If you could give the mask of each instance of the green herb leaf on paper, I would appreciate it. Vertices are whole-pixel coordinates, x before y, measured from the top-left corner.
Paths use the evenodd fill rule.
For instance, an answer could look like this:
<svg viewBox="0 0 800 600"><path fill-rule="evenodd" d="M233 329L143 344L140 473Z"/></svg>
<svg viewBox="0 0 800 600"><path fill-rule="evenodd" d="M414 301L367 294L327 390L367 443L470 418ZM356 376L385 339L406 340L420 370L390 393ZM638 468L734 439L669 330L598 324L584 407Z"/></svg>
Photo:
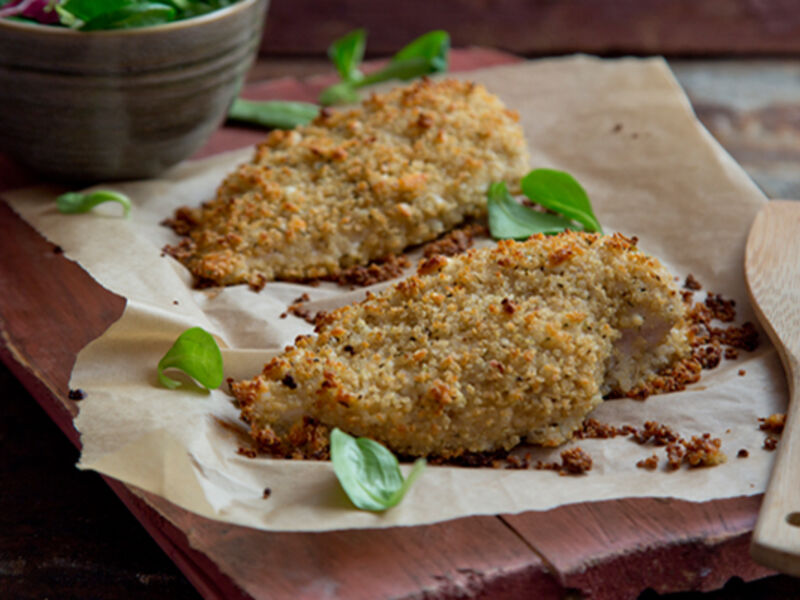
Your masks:
<svg viewBox="0 0 800 600"><path fill-rule="evenodd" d="M383 511L398 504L425 467L426 459L418 459L404 480L396 457L382 445L368 438L355 438L335 427L330 435L331 459L335 473L344 491L358 509L373 511Z"/></svg>
<svg viewBox="0 0 800 600"><path fill-rule="evenodd" d="M239 98L234 101L227 116L233 120L258 124L265 127L284 129L291 129L299 125L306 125L319 115L320 107L316 104L301 102L277 101L255 101Z"/></svg>
<svg viewBox="0 0 800 600"><path fill-rule="evenodd" d="M357 29L334 41L328 48L328 56L334 64L342 80L346 82L351 82L359 80L364 77L359 68L363 59L366 43L366 33L364 29Z"/></svg>
<svg viewBox="0 0 800 600"><path fill-rule="evenodd" d="M213 336L200 327L193 327L183 332L158 363L158 379L167 388L174 389L180 386L181 382L165 375L164 370L172 368L182 371L208 389L214 389L221 385L223 378L223 364L221 352Z"/></svg>
<svg viewBox="0 0 800 600"><path fill-rule="evenodd" d="M602 228L594 213L587 194L583 188L572 176L565 172L551 169L535 169L526 175L521 181L521 187L524 194L532 201L546 208L556 212L583 225L585 231L602 233Z"/></svg>
<svg viewBox="0 0 800 600"><path fill-rule="evenodd" d="M496 239L507 239L524 240L537 233L551 234L561 232L574 226L570 220L558 215L537 211L518 202L511 196L504 182L495 182L490 185L487 198L490 235Z"/></svg>
<svg viewBox="0 0 800 600"><path fill-rule="evenodd" d="M57 208L61 213L68 214L74 214L85 213L91 210L100 204L108 202L117 202L123 206L124 216L127 217L131 209L131 203L128 197L121 193L109 190L98 190L89 193L71 192L63 194L56 199Z"/></svg>

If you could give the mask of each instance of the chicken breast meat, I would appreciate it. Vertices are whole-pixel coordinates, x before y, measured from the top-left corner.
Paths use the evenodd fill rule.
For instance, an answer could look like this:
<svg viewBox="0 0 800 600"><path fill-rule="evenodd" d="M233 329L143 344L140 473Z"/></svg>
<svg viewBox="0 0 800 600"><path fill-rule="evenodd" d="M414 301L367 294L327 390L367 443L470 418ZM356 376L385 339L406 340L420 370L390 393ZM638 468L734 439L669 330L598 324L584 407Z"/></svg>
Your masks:
<svg viewBox="0 0 800 600"><path fill-rule="evenodd" d="M235 382L231 386L259 449L286 456L325 456L330 428L337 427L353 435L371 437L403 455L456 457L462 454L510 449L522 441L554 447L568 439L607 392L629 390L690 355L685 308L672 276L659 262L638 250L633 241L624 237L569 232L555 236L538 235L523 243L504 241L491 248L475 249L454 258L435 256L421 263L416 274L361 302L334 311L318 326L316 335L301 338L265 366L263 373L251 380Z"/></svg>
<svg viewBox="0 0 800 600"><path fill-rule="evenodd" d="M529 168L529 155L518 116L481 85L453 80L437 82L422 80L408 86L372 96L356 109L339 112L325 111L310 125L289 131L273 131L257 149L254 159L228 176L219 188L215 199L198 208L180 208L169 224L186 239L166 250L190 269L198 283L221 285L248 283L255 288L272 279L301 280L331 276L349 267L403 252L404 248L432 240L469 218L486 214L486 192L491 181L506 181L516 185Z"/></svg>

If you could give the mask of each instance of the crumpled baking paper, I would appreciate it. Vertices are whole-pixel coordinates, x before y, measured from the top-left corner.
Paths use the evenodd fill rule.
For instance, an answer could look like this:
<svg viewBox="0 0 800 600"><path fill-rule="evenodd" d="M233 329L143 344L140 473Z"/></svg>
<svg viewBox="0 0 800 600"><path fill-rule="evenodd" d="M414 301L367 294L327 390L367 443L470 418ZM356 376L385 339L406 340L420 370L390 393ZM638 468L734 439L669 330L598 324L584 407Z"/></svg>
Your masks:
<svg viewBox="0 0 800 600"><path fill-rule="evenodd" d="M323 530L422 524L469 515L544 510L563 504L636 496L661 496L697 501L761 493L765 488L774 455L760 448L764 438L756 419L785 410L787 391L776 353L764 336L759 349L704 373L702 380L685 391L646 399L605 401L592 415L603 423L640 425L648 419L668 424L686 437L706 432L721 438L728 462L715 468L664 470L663 449L641 446L625 438L574 441L592 455L595 467L583 476L561 476L553 472L429 466L400 505L379 515L355 510L339 488L330 463L251 458L237 454L237 447L250 445L245 426L225 391L166 390L157 383L156 363L184 328L199 325L214 333L222 345L227 377L248 378L258 373L266 360L312 326L293 316L279 318L293 300L308 292L312 312L363 299L365 290L271 282L258 294L244 286L194 291L188 272L160 249L178 238L160 222L181 205L196 205L211 198L224 175L251 156L252 148L176 167L161 179L110 186L131 196L134 207L130 219L119 218L118 207L101 206L88 215L65 216L55 211L53 189L28 189L5 195L14 209L51 241L58 244L102 285L128 299L123 317L79 354L70 385L88 392L76 421L84 445L79 467L98 471L157 494L186 509L214 519L267 530ZM681 279L691 272L709 290L737 300L738 322L754 319L743 280L743 252L749 225L767 199L695 118L687 99L662 59L598 59L582 56L529 62L457 75L483 83L520 114L532 152L532 166L568 170L583 184L605 229L639 237L641 249L658 257ZM637 468L635 462L658 452L662 467L653 472ZM533 449L533 460L557 460L561 449ZM741 448L749 450L749 458L735 457Z"/></svg>

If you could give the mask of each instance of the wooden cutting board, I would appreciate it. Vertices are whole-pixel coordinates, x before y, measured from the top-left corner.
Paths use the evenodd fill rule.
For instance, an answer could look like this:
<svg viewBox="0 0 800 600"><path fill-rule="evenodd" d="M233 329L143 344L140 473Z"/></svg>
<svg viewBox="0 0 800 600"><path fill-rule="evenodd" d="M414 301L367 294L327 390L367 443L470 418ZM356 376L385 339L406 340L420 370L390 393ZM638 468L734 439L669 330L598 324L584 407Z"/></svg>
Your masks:
<svg viewBox="0 0 800 600"><path fill-rule="evenodd" d="M477 596L497 599L522 597L561 598L567 589L576 589L593 598L635 598L648 586L659 592L718 589L733 575L749 581L772 573L752 562L747 551L761 496L695 503L664 499L628 499L566 506L544 512L465 518L429 526L317 533L268 533L199 518L157 497L107 478L109 485L206 598L317 598L335 595L344 598L452 598ZM77 447L80 441L72 423L80 405L68 398L68 377L78 351L120 317L125 299L108 292L13 213L8 206L0 202L0 337L0 357ZM250 84L243 94L249 98L312 100L328 80L321 78L303 82L287 79ZM258 142L263 132L226 125L197 156L203 156ZM512 56L483 49L454 50L452 69L463 70L520 60ZM32 175L0 156L0 191L37 181Z"/></svg>

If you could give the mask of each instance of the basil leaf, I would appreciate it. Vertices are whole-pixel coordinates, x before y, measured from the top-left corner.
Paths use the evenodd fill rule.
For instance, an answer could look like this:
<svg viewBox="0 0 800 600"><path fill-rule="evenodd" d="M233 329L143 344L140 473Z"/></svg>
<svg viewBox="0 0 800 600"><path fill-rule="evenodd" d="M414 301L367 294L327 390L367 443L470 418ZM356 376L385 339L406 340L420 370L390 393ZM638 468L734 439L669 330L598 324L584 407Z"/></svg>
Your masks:
<svg viewBox="0 0 800 600"><path fill-rule="evenodd" d="M366 42L366 33L364 29L357 29L334 41L328 48L328 55L334 64L342 80L348 82L360 80L363 76L358 67L363 59Z"/></svg>
<svg viewBox="0 0 800 600"><path fill-rule="evenodd" d="M569 228L574 228L570 220L558 215L536 211L520 204L511 197L504 182L495 182L490 185L487 196L489 228L491 236L496 239L507 239L524 240L537 233L554 234Z"/></svg>
<svg viewBox="0 0 800 600"><path fill-rule="evenodd" d="M440 30L434 30L423 35L411 42L395 54L391 61L396 62L412 59L423 59L427 60L430 67L430 72L446 72L448 68L450 43L450 36L446 31Z"/></svg>
<svg viewBox="0 0 800 600"><path fill-rule="evenodd" d="M70 214L86 213L98 205L107 202L117 202L123 206L123 215L127 217L131 208L131 203L128 197L120 193L109 190L98 190L89 193L71 192L63 194L56 199L57 208L61 213Z"/></svg>
<svg viewBox="0 0 800 600"><path fill-rule="evenodd" d="M299 125L307 124L317 117L320 109L318 105L302 102L276 101L254 101L237 98L229 110L228 117L234 120L258 124L268 128L291 129Z"/></svg>
<svg viewBox="0 0 800 600"><path fill-rule="evenodd" d="M358 76L354 78L345 76L337 65L343 81L326 88L319 97L320 104L326 105L352 103L357 102L359 98L356 90L362 87L395 79L407 80L437 72L443 72L448 69L450 38L448 32L437 30L423 35L411 42L394 55L391 60L383 69L365 76L358 72Z"/></svg>
<svg viewBox="0 0 800 600"><path fill-rule="evenodd" d="M572 176L565 172L549 169L536 169L527 174L521 181L522 190L528 198L540 205L581 223L586 231L602 233L602 228L593 211L588 197L584 189Z"/></svg>
<svg viewBox="0 0 800 600"><path fill-rule="evenodd" d="M449 33L440 30L427 33L414 40L394 55L390 63L384 68L379 71L366 76L358 83L358 87L374 84L395 79L407 80L437 72L445 72L448 68L450 42Z"/></svg>
<svg viewBox="0 0 800 600"><path fill-rule="evenodd" d="M392 507L399 503L415 480L419 477L426 464L425 459L417 459L408 477L404 480L396 457L382 445L368 438L355 438L335 427L330 435L331 459L336 476L345 492L356 507L363 510L382 511Z"/></svg>
<svg viewBox="0 0 800 600"><path fill-rule="evenodd" d="M180 386L181 382L166 376L163 371L169 368L179 369L207 388L212 389L219 387L223 379L223 365L221 352L213 336L200 327L193 327L183 332L158 363L158 379L167 388L174 389Z"/></svg>
<svg viewBox="0 0 800 600"><path fill-rule="evenodd" d="M430 74L433 72L429 59L419 57L397 61L392 61L383 69L377 72L367 75L358 83L358 87L375 84L395 79L408 80Z"/></svg>
<svg viewBox="0 0 800 600"><path fill-rule="evenodd" d="M101 14L85 22L79 29L83 31L88 31L137 28L162 24L176 20L176 10L171 6L159 3L149 2L143 3L130 4L119 9Z"/></svg>

